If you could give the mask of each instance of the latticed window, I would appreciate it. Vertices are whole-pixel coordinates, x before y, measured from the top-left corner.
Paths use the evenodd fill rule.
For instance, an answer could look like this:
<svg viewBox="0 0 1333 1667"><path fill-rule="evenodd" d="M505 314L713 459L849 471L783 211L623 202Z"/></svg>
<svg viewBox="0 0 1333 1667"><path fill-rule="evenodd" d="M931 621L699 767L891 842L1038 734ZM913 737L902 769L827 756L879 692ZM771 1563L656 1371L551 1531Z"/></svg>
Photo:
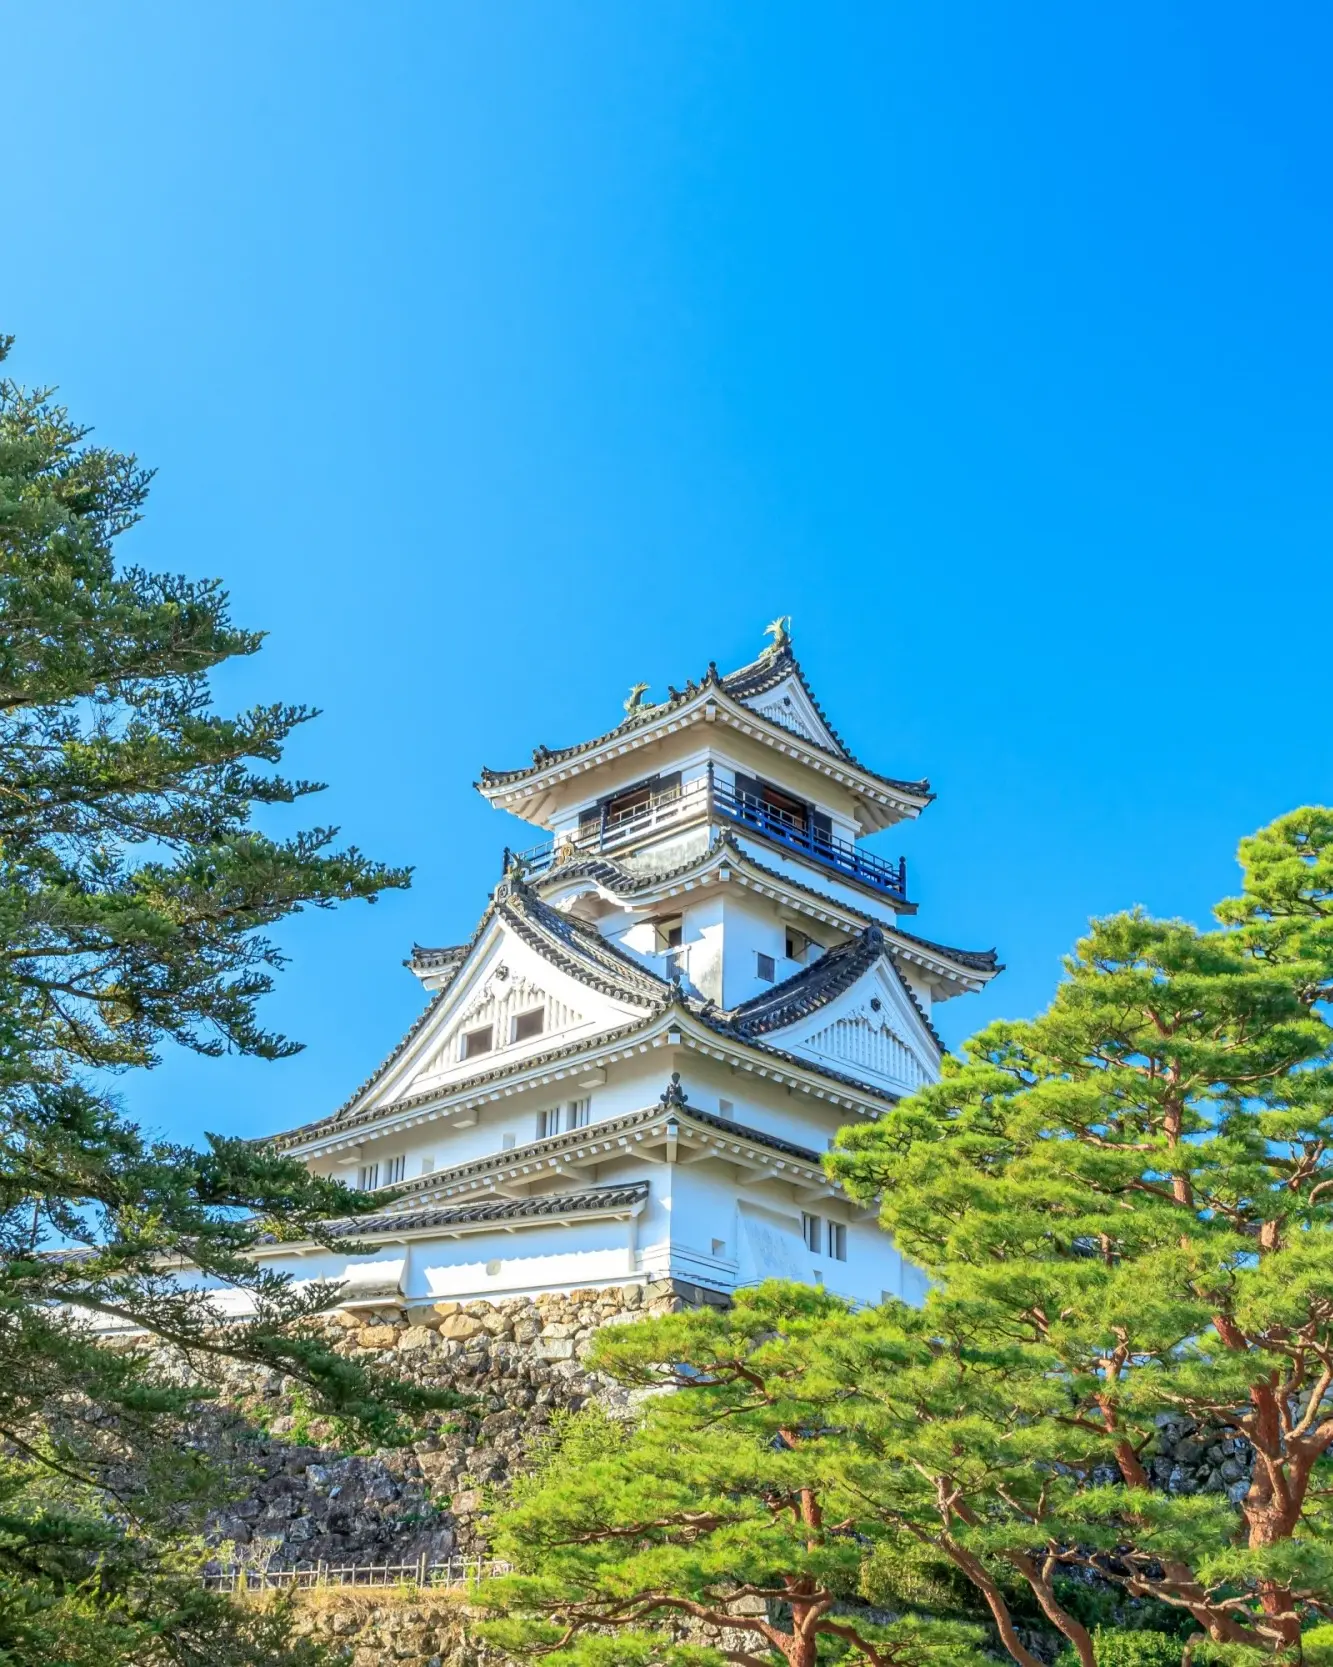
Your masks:
<svg viewBox="0 0 1333 1667"><path fill-rule="evenodd" d="M380 1166L378 1162L361 1165L358 1171L358 1190L367 1191L373 1190L379 1186Z"/></svg>

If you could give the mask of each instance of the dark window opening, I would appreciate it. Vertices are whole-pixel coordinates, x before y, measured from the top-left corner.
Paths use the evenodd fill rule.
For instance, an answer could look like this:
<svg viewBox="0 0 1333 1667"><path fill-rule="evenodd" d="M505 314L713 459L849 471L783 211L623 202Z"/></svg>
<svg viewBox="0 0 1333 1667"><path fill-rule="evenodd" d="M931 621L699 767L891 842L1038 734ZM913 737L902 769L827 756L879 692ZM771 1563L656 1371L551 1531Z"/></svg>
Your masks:
<svg viewBox="0 0 1333 1667"><path fill-rule="evenodd" d="M814 814L807 804L765 781L737 772L735 778L735 793L743 812L760 822L776 823L799 834L807 834Z"/></svg>
<svg viewBox="0 0 1333 1667"><path fill-rule="evenodd" d="M467 1060L492 1051L493 1045L493 1026L487 1025L465 1033L463 1037L462 1058Z"/></svg>
<svg viewBox="0 0 1333 1667"><path fill-rule="evenodd" d="M518 1043L542 1034L544 1027L544 1009L539 1008L516 1015L513 1022L513 1042Z"/></svg>
<svg viewBox="0 0 1333 1667"><path fill-rule="evenodd" d="M770 982L774 981L776 969L774 956L757 951L757 976L762 980Z"/></svg>

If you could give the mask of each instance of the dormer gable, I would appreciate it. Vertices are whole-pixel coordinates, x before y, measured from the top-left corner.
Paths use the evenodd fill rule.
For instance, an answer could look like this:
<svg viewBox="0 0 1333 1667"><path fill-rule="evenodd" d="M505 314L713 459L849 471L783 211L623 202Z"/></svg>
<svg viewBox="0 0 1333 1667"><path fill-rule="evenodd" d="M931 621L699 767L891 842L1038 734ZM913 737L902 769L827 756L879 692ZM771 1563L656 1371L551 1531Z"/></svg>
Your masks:
<svg viewBox="0 0 1333 1667"><path fill-rule="evenodd" d="M906 1095L937 1078L942 1046L896 965L879 929L872 927L773 990L733 1011L730 1024L742 1035L756 1037L795 1056L851 1074L889 1093Z"/></svg>
<svg viewBox="0 0 1333 1667"><path fill-rule="evenodd" d="M799 676L793 671L774 687L758 694L740 697L743 704L757 714L800 738L844 757L849 755L820 714Z"/></svg>
<svg viewBox="0 0 1333 1667"><path fill-rule="evenodd" d="M520 883L506 879L456 969L401 1046L338 1115L352 1116L439 1089L452 1088L479 1074L521 1065L529 1058L642 1020L669 1002L672 987L605 940L593 929L550 908Z"/></svg>

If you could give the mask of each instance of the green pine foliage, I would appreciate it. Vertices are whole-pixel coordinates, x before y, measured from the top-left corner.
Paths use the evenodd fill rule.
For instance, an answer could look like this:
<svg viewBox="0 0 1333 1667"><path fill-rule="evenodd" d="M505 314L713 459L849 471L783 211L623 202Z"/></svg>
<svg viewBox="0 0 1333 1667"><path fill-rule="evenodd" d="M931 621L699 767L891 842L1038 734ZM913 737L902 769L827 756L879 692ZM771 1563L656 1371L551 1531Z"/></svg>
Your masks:
<svg viewBox="0 0 1333 1667"><path fill-rule="evenodd" d="M597 1341L590 1363L628 1386L675 1393L648 1395L635 1426L607 1441L575 1428L578 1462L559 1456L518 1487L492 1520L495 1550L520 1572L480 1588L478 1598L493 1614L482 1635L508 1652L545 1654L559 1667L623 1667L630 1662L673 1667L727 1661L766 1667L779 1658L796 1667L837 1660L878 1667L981 1666L983 1631L976 1623L901 1606L892 1614L866 1600L877 1553L895 1532L876 1501L864 1493L859 1463L869 1455L845 1424L855 1394L838 1351L859 1349L867 1324L836 1299L806 1287L774 1284L739 1293L733 1310L693 1312L605 1330Z"/></svg>
<svg viewBox="0 0 1333 1667"><path fill-rule="evenodd" d="M952 1374L961 1392L925 1399L911 1458L941 1491L940 1534L956 1532L984 1565L1011 1558L1016 1536L1051 1574L1080 1572L1171 1608L1194 1627L1190 1660L1300 1660L1302 1634L1333 1613L1333 1545L1327 1496L1333 1483L1333 1074L1328 999L1333 989L1333 811L1306 808L1241 844L1242 894L1220 905L1216 931L1130 913L1092 923L1049 1010L1034 1022L992 1024L946 1065L944 1078L872 1125L844 1132L829 1167L858 1198L879 1201L883 1224L936 1281L923 1321L944 1387ZM1188 1494L1153 1486L1149 1466L1160 1425L1180 1416L1249 1444L1253 1472L1231 1491ZM1045 1606L1085 1667L1097 1659L1092 1641L1064 1624Z"/></svg>
<svg viewBox="0 0 1333 1667"><path fill-rule="evenodd" d="M739 1293L733 1311L684 1314L602 1333L593 1364L648 1396L628 1433L518 1490L495 1516L496 1541L520 1572L493 1593L491 1637L513 1652L553 1656L560 1667L709 1660L810 1667L848 1655L876 1666L973 1660L984 1645L1027 1667L1042 1667L1053 1634L1077 1664L1317 1662L1333 1658L1333 1547L1328 1502L1333 1484L1333 1028L1333 811L1302 810L1242 844L1243 889L1207 931L1134 912L1094 923L1041 1019L990 1026L926 1089L874 1123L844 1132L828 1166L933 1277L927 1304L856 1311L820 1290L777 1284ZM1250 1466L1228 1487L1163 1486L1151 1467L1162 1426L1183 1419L1238 1443Z"/></svg>
<svg viewBox="0 0 1333 1667"><path fill-rule="evenodd" d="M220 586L124 566L116 548L143 510L150 477L133 459L98 446L52 397L0 380L0 1664L260 1662L280 1659L282 1628L273 1617L245 1616L199 1590L193 1528L227 1479L207 1458L200 1395L149 1351L100 1347L87 1324L94 1315L176 1347L197 1365L218 1354L260 1363L303 1384L317 1409L355 1420L371 1440L393 1440L430 1400L323 1350L305 1323L332 1298L256 1271L252 1253L260 1237L321 1236L320 1221L363 1211L367 1201L262 1148L212 1135L200 1151L151 1138L126 1117L110 1090L116 1073L153 1064L164 1042L280 1059L296 1045L260 1025L256 1009L282 960L269 931L292 912L375 896L409 877L335 845L336 830L317 828L279 839L267 831L270 813L317 790L275 770L287 737L313 713L276 704L229 716L213 711L207 678L214 667L258 649L260 637L232 625ZM172 1277L182 1262L254 1299L254 1322L219 1332L203 1292Z"/></svg>

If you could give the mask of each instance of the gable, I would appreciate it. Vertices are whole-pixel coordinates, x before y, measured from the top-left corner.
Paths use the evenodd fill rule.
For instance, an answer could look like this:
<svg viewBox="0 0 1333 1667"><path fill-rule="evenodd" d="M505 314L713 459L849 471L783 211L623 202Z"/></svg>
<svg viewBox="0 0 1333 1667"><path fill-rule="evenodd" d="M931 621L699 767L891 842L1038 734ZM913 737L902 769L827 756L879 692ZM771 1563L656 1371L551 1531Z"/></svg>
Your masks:
<svg viewBox="0 0 1333 1667"><path fill-rule="evenodd" d="M742 699L742 703L758 715L800 737L844 757L845 751L819 715L799 679L793 673L775 687L754 696Z"/></svg>
<svg viewBox="0 0 1333 1667"><path fill-rule="evenodd" d="M906 1095L939 1078L939 1048L935 1038L903 986L901 978L887 956L881 955L856 982L836 999L788 1027L768 1033L767 1039L790 1053L853 1075L892 1094Z"/></svg>
<svg viewBox="0 0 1333 1667"><path fill-rule="evenodd" d="M541 957L503 917L497 916L421 1025L419 1033L356 1109L388 1105L437 1088L444 1089L484 1072L522 1064L526 1059L623 1025L629 1018L643 1018L643 1008L620 1002L588 986ZM540 1025L520 1026L519 1019L541 1013ZM464 1040L475 1033L490 1031L473 1043Z"/></svg>

